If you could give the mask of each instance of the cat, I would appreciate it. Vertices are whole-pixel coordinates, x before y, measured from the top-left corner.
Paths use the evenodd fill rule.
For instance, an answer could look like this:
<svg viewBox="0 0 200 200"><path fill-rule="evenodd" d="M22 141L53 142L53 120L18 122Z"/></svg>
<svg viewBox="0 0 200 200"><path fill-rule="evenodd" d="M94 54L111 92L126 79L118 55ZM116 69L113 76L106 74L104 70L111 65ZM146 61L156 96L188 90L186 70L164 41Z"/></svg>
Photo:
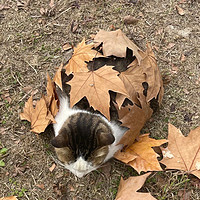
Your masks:
<svg viewBox="0 0 200 200"><path fill-rule="evenodd" d="M67 95L59 94L60 107L55 119L56 123L53 125L55 136L52 140L51 143L55 148L56 153L58 158L61 162L64 167L69 170L75 175L80 178L92 171L97 169L104 163L110 159L118 150L122 149L123 145L118 145L121 138L125 132L125 129L121 127L116 122L110 122L102 115L75 108L70 108L69 103L69 99Z"/></svg>

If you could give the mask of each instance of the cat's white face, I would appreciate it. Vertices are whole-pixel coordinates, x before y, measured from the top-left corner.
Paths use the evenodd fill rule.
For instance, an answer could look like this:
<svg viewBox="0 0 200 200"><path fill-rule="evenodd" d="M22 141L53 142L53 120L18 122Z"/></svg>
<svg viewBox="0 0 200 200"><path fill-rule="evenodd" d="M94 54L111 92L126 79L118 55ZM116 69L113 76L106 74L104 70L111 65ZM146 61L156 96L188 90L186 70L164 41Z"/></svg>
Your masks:
<svg viewBox="0 0 200 200"><path fill-rule="evenodd" d="M91 163L90 163L86 161L81 157L79 158L78 158L76 162L69 164L65 164L65 168L67 168L69 170L75 175L80 178L92 171L96 169L96 167L92 166Z"/></svg>

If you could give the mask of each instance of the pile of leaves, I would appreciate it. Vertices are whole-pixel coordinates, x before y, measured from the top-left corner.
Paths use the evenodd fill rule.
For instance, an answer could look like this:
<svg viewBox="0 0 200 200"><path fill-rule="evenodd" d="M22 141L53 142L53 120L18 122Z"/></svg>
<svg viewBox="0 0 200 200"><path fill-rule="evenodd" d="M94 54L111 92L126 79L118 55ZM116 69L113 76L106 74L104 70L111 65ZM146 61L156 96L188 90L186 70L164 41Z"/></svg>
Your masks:
<svg viewBox="0 0 200 200"><path fill-rule="evenodd" d="M86 44L84 40L74 48L73 54L67 64L60 66L52 81L48 74L47 76L47 88L46 86L47 95L42 95L42 98L37 102L35 107L33 107L32 96L28 100L25 105L24 111L20 115L20 119L31 121L31 131L38 133L44 132L47 126L51 123L55 123L54 118L59 109L59 101L56 92L56 85L62 90L63 84L63 80L62 71L64 70L67 76L71 76L66 85L71 85L70 94L70 106L72 107L79 102L85 97L92 108L98 111L110 121L110 106L114 104L118 114L118 118L122 125L129 129L120 142L128 147L132 144L139 135L141 129L145 123L151 116L153 112L153 104L159 107L163 94L163 87L162 80L158 66L157 66L155 57L149 44L147 44L147 50L144 52L140 49L119 30L109 32L101 30L96 35L92 43ZM115 94L114 99L111 98L111 91Z"/></svg>
<svg viewBox="0 0 200 200"><path fill-rule="evenodd" d="M137 172L158 171L162 170L158 159L159 155L154 151L152 147L158 147L167 142L169 143L167 149L162 149L164 159L161 162L166 165L168 169L178 169L186 171L193 174L198 177L200 176L200 145L199 140L193 141L195 137L199 137L199 133L200 129L198 128L191 132L187 138L183 137L179 130L172 125L169 125L169 140L157 140L149 138L149 134L139 135L142 128L148 119L149 120L154 110L158 108L161 103L163 95L163 85L161 76L153 51L148 43L147 48L144 52L130 40L119 30L109 32L101 30L95 35L93 40L86 44L85 39L73 49L73 53L67 64L61 64L52 81L48 74L47 79L46 95L43 94L40 100L39 99L34 107L32 95L26 103L23 111L20 115L21 120L28 120L31 124L31 131L38 133L42 133L50 123L55 123L54 118L59 109L59 100L56 91L56 86L64 91L64 86L68 86L68 90L70 98L70 106L79 105L81 101L86 100L89 107L105 116L108 120L112 119L112 113L113 107L117 114L117 119L121 122L121 126L127 127L127 131L119 142L124 145L124 150L116 153L114 157L133 167ZM137 177L132 177L125 181L121 180L118 193L116 199L125 200L127 195L135 198L139 195L148 195L141 198L143 199L156 199L148 194L143 194L136 192L143 184L149 174ZM180 149L178 143L185 143L185 146L191 145L196 149L190 148L191 152L185 149ZM132 184L135 188L130 190ZM70 49L67 46L66 50Z"/></svg>

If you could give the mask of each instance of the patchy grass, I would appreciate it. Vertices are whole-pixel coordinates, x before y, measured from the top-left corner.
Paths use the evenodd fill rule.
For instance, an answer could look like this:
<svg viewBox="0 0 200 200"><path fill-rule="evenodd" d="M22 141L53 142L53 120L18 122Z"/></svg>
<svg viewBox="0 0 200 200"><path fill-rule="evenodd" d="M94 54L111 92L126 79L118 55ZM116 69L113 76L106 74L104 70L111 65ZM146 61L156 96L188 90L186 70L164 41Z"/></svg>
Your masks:
<svg viewBox="0 0 200 200"><path fill-rule="evenodd" d="M100 29L111 30L119 28L125 32L129 38L135 41L143 50L147 41L153 46L162 75L170 75L171 82L165 88L163 103L160 109L144 127L143 132L150 132L153 138L167 138L167 123L170 122L187 135L190 129L199 126L200 107L199 90L200 79L199 34L199 16L198 12L200 5L198 1L188 1L178 5L186 11L184 17L178 14L175 8L179 1L158 1L154 0L150 1L141 0L136 3L132 1L119 0L113 1L109 0L101 1L67 1L55 0L55 11L47 16L41 16L40 8L49 8L49 0L42 1L37 0L31 1L27 7L19 9L16 2L11 0L3 0L0 4L9 5L11 9L0 11L0 104L1 122L0 133L0 149L5 148L9 150L0 158L5 163L5 167L0 167L0 177L1 183L0 192L1 196L15 195L22 199L70 199L74 200L89 199L93 200L98 199L114 199L116 194L121 176L127 178L138 174L131 168L115 160L110 161L112 170L106 173L102 170L93 172L80 179L58 165L53 172L48 171L54 162L54 152L49 142L52 135L52 127L48 127L47 131L41 136L35 135L29 131L30 124L19 120L19 114L31 93L35 93L34 98L38 99L45 86L47 70L53 76L56 67L67 60L67 53L62 50L62 46L67 43L74 45L81 41L83 37L90 40L90 35L95 33ZM189 199L200 199L199 185L195 183L193 176L187 176L176 171L169 171L165 172L155 172L148 179L141 191L150 191L152 195L158 199L181 199L183 195ZM132 15L140 21L135 25L124 26L123 18L127 15ZM77 26L76 30L72 32L71 28L72 22ZM186 60L180 60L184 53ZM44 187L37 187L43 183ZM191 34L186 34L187 29Z"/></svg>

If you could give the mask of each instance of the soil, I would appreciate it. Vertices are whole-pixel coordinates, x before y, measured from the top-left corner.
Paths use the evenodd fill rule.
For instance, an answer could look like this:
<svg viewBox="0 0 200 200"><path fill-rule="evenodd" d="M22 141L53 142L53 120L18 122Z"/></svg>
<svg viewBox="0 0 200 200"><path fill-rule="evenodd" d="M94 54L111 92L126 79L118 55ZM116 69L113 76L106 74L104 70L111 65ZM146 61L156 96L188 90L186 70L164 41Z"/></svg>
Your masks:
<svg viewBox="0 0 200 200"><path fill-rule="evenodd" d="M0 0L0 117L0 149L6 148L7 152L0 159L5 163L5 167L0 167L0 197L14 195L20 199L53 200L57 199L68 200L95 200L100 199L110 200L115 199L121 175L125 179L131 176L139 175L134 169L114 159L105 164L102 168L79 179L56 163L54 151L50 144L53 133L52 126L48 127L44 134L38 135L30 132L30 124L25 121L20 121L19 114L22 110L26 101L33 92L34 99L38 99L46 86L46 73L48 72L52 77L60 63L67 61L67 54L62 47L68 43L74 46L84 38L90 41L90 35L95 34L101 29L110 30L120 29L143 50L147 41L151 43L154 50L160 70L165 79L166 86L162 105L160 109L145 126L142 132L150 132L152 138L167 138L167 127L169 122L181 129L185 136L190 130L200 125L200 48L199 14L200 4L198 0L161 1L153 0L149 1L141 0L118 0L114 1L108 0L101 1L95 0L88 1L84 0L67 1L55 0L55 7L49 6L50 0L30 0L24 1ZM149 192L157 199L200 199L199 180L178 171L168 171L164 172L153 172L141 190ZM125 24L123 18L130 14L136 19L133 24ZM177 4L185 13L179 14L176 8Z"/></svg>

